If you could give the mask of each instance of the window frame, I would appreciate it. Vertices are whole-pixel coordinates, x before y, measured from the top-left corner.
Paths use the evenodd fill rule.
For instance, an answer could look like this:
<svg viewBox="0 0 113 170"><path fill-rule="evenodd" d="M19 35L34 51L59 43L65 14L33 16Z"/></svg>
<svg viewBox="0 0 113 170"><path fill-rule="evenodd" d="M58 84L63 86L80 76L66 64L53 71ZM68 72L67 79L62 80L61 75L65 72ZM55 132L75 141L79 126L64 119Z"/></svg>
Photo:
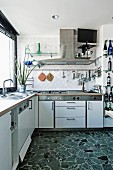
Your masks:
<svg viewBox="0 0 113 170"><path fill-rule="evenodd" d="M11 24L2 12L0 9L0 32L4 34L10 38L14 40L14 54L16 60L17 58L17 37L19 34ZM7 88L7 92L12 92L17 90L17 79L15 75L14 77L15 87L9 87ZM15 62L14 64L14 68L16 73L17 73L17 70ZM4 88L0 88L0 95L2 93L2 89Z"/></svg>

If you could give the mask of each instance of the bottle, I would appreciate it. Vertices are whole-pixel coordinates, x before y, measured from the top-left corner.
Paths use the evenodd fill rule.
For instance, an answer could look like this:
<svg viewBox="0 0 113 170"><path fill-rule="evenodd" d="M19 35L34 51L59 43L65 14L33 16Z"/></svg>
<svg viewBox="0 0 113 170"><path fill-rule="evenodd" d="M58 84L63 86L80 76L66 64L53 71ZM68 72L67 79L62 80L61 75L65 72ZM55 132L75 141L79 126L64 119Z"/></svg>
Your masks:
<svg viewBox="0 0 113 170"><path fill-rule="evenodd" d="M108 53L108 55L112 55L113 54L113 50L111 40L109 40Z"/></svg>
<svg viewBox="0 0 113 170"><path fill-rule="evenodd" d="M107 102L108 102L108 90L106 86L106 90L104 96L104 101Z"/></svg>
<svg viewBox="0 0 113 170"><path fill-rule="evenodd" d="M110 86L111 84L111 80L110 73L108 73L107 80L107 86Z"/></svg>
<svg viewBox="0 0 113 170"><path fill-rule="evenodd" d="M104 56L108 56L106 55L108 54L107 47L106 41L107 43L106 39L104 43L103 54Z"/></svg>
<svg viewBox="0 0 113 170"><path fill-rule="evenodd" d="M112 87L111 87L109 95L109 102L113 102L113 98Z"/></svg>
<svg viewBox="0 0 113 170"><path fill-rule="evenodd" d="M103 109L108 110L109 110L107 101L105 104L105 108Z"/></svg>
<svg viewBox="0 0 113 170"><path fill-rule="evenodd" d="M112 109L110 101L109 104L109 111L113 110Z"/></svg>
<svg viewBox="0 0 113 170"><path fill-rule="evenodd" d="M111 58L109 56L108 67L108 71L111 71L112 69L112 65Z"/></svg>

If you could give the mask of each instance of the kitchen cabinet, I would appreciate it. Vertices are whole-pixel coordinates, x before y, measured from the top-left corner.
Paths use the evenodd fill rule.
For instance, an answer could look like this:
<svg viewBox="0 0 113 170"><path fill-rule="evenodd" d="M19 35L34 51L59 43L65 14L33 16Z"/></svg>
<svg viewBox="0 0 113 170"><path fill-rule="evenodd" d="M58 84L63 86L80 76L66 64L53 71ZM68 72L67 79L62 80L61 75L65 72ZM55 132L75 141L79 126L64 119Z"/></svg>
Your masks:
<svg viewBox="0 0 113 170"><path fill-rule="evenodd" d="M28 114L29 120L29 124L30 130L29 128L29 133L31 136L33 132L35 127L35 97L34 97L30 99L29 100L29 109Z"/></svg>
<svg viewBox="0 0 113 170"><path fill-rule="evenodd" d="M52 101L39 101L39 128L54 128L54 102Z"/></svg>
<svg viewBox="0 0 113 170"><path fill-rule="evenodd" d="M39 107L39 98L40 97L36 96L34 98L35 105L34 103L35 109L34 108L35 112L35 128L38 128L39 126L39 111L38 113Z"/></svg>
<svg viewBox="0 0 113 170"><path fill-rule="evenodd" d="M19 109L18 122L18 149L21 160L22 162L23 160L25 155L30 144L31 140L31 125L30 120L31 122L30 118L31 119L29 111L29 102L28 100L24 102L20 105Z"/></svg>
<svg viewBox="0 0 113 170"><path fill-rule="evenodd" d="M87 101L87 128L103 128L103 102L101 101Z"/></svg>
<svg viewBox="0 0 113 170"><path fill-rule="evenodd" d="M11 145L11 129L10 131L11 123L11 116L9 111L8 113L7 113L4 115L0 117L0 169L3 170L12 170L12 160Z"/></svg>
<svg viewBox="0 0 113 170"><path fill-rule="evenodd" d="M85 101L56 101L55 104L55 128L85 128L86 124L85 126Z"/></svg>
<svg viewBox="0 0 113 170"><path fill-rule="evenodd" d="M17 167L19 162L18 146L18 119L19 107L17 107L12 110L11 111L11 144L12 158L12 170L16 170Z"/></svg>

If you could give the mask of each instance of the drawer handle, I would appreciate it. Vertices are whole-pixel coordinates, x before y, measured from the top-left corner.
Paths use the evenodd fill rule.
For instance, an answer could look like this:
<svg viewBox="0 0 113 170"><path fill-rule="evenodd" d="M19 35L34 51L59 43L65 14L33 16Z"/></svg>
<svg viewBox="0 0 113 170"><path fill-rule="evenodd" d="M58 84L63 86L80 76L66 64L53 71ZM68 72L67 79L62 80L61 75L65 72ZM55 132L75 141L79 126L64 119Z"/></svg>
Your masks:
<svg viewBox="0 0 113 170"><path fill-rule="evenodd" d="M77 103L75 102L66 102L69 103Z"/></svg>
<svg viewBox="0 0 113 170"><path fill-rule="evenodd" d="M29 100L29 104L30 104L29 110L32 110L32 100Z"/></svg>
<svg viewBox="0 0 113 170"><path fill-rule="evenodd" d="M67 120L75 120L75 118L67 118Z"/></svg>
<svg viewBox="0 0 113 170"><path fill-rule="evenodd" d="M77 109L74 107L68 107L66 108L71 110L72 109Z"/></svg>

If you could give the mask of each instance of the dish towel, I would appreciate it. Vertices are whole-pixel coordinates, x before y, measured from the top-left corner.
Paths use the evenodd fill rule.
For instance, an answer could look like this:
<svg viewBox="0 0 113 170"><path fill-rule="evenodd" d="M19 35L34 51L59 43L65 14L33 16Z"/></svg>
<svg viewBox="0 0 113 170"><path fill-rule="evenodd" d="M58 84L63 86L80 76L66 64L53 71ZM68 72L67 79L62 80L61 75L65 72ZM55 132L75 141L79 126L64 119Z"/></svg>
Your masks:
<svg viewBox="0 0 113 170"><path fill-rule="evenodd" d="M48 81L52 81L54 77L51 73L49 73L46 78L47 78Z"/></svg>
<svg viewBox="0 0 113 170"><path fill-rule="evenodd" d="M39 80L41 81L45 81L46 77L47 76L43 73L41 73L38 77Z"/></svg>

